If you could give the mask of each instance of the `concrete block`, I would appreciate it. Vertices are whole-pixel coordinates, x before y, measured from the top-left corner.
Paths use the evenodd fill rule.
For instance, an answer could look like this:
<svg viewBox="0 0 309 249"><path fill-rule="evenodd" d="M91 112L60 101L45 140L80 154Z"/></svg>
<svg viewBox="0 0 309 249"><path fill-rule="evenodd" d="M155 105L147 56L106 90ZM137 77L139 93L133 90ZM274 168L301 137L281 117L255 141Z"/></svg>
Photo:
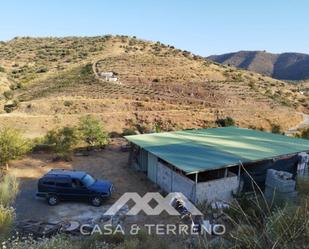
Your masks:
<svg viewBox="0 0 309 249"><path fill-rule="evenodd" d="M265 183L266 186L278 189L278 191L287 192L294 191L296 187L296 182L292 179L291 179L293 175L287 172L272 170L274 169L270 169L267 171L267 175Z"/></svg>
<svg viewBox="0 0 309 249"><path fill-rule="evenodd" d="M267 171L267 175L265 185L265 189L264 193L266 198L271 199L275 198L276 199L288 200L292 200L296 199L297 195L297 192L295 191L296 185L296 181L292 180L293 175L287 172L272 170L274 169L270 169Z"/></svg>
<svg viewBox="0 0 309 249"><path fill-rule="evenodd" d="M280 183L274 184L265 184L266 187L278 190L278 191L286 193L287 192L291 192L295 191L296 185L295 181L294 183L284 184L278 184Z"/></svg>

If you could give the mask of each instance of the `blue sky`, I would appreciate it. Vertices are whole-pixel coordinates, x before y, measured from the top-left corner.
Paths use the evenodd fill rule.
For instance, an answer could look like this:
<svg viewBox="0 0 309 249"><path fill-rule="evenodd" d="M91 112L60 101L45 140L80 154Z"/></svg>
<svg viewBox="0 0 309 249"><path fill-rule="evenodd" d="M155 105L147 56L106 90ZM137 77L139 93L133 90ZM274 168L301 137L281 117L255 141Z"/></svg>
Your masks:
<svg viewBox="0 0 309 249"><path fill-rule="evenodd" d="M110 34L119 34L132 35L149 40L159 41L203 55L217 54L241 50L266 50L272 52L298 52L309 53L309 0L303 0L177 0L113 0L108 1L100 0L2 0L0 6L0 40L8 40L16 36L88 36Z"/></svg>

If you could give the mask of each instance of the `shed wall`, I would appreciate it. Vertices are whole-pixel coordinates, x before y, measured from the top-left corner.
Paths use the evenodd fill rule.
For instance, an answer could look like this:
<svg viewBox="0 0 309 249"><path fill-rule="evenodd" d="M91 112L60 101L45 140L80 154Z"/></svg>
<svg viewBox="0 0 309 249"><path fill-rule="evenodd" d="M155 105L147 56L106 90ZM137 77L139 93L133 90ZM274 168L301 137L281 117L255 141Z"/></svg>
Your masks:
<svg viewBox="0 0 309 249"><path fill-rule="evenodd" d="M157 183L157 172L158 158L152 154L150 153L148 153L148 166L147 175L150 180L155 183Z"/></svg>
<svg viewBox="0 0 309 249"><path fill-rule="evenodd" d="M148 171L147 170L148 164L148 152L143 149L141 149L139 155L138 153L138 158L139 170L140 170L144 172Z"/></svg>
<svg viewBox="0 0 309 249"><path fill-rule="evenodd" d="M237 191L239 186L239 181L237 176L230 176L232 177L227 177L221 179L198 183L196 189L196 197L197 195L196 202L198 203L206 201L208 202L217 201L230 201L233 197L232 198L232 193L233 191Z"/></svg>
<svg viewBox="0 0 309 249"><path fill-rule="evenodd" d="M253 179L263 191L265 187L265 182L268 168L269 169L274 169L280 171L285 171L290 173L294 176L296 176L297 170L297 165L299 161L299 155L295 155L293 156L281 159L277 159L276 161L272 160L263 161L252 163L248 163L244 165L245 168L247 172L242 171L241 178L244 183L243 190L244 191L251 191L253 190L252 186L254 186L251 179L254 178ZM249 176L248 177L247 171L251 175Z"/></svg>
<svg viewBox="0 0 309 249"><path fill-rule="evenodd" d="M157 182L160 187L166 192L168 192L168 193L172 191L172 170L165 166L160 162L159 161L157 168Z"/></svg>
<svg viewBox="0 0 309 249"><path fill-rule="evenodd" d="M162 163L158 161L157 172L157 183L164 191L169 192L180 192L184 194L189 200L194 201L195 199L195 184L193 181L186 177L179 174L166 166Z"/></svg>

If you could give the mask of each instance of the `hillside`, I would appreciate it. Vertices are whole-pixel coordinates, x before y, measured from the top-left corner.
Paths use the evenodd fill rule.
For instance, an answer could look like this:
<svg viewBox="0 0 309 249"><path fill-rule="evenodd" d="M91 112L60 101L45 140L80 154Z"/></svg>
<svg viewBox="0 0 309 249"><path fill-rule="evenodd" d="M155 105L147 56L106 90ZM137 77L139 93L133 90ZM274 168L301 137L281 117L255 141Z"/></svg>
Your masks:
<svg viewBox="0 0 309 249"><path fill-rule="evenodd" d="M297 53L291 53L273 54L262 51L240 51L240 52L224 54L220 55L214 55L207 58L216 62L252 71L272 77L277 79L286 80L305 80L309 79L309 55L305 54Z"/></svg>
<svg viewBox="0 0 309 249"><path fill-rule="evenodd" d="M10 90L10 86L12 83L8 78L6 73L2 72L0 72L0 93L2 93L6 91Z"/></svg>
<svg viewBox="0 0 309 249"><path fill-rule="evenodd" d="M11 90L4 90L0 106L0 125L14 126L22 130L30 137L40 136L50 129L58 126L74 124L81 115L92 114L98 116L110 132L122 133L126 128L142 131L153 130L157 124L168 130L215 126L215 119L232 116L240 126L270 130L272 126L277 124L287 129L298 123L302 118L296 111L307 111L309 106L308 97L293 85L258 74L214 63L201 57L158 42L151 42L125 36L103 36L98 37L36 38L16 38L8 42L0 42L0 66L4 69L2 73ZM109 82L100 77L101 72L114 71L119 80L116 82Z"/></svg>

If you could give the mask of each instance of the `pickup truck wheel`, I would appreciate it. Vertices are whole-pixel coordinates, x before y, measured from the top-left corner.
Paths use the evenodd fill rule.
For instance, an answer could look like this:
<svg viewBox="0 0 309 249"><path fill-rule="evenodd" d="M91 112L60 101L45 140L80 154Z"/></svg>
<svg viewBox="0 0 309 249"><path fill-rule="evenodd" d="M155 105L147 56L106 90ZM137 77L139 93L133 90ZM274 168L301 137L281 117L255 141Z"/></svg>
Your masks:
<svg viewBox="0 0 309 249"><path fill-rule="evenodd" d="M50 206L54 206L58 204L59 202L59 198L55 195L51 195L47 197L47 201Z"/></svg>
<svg viewBox="0 0 309 249"><path fill-rule="evenodd" d="M97 196L91 198L91 203L92 205L97 207L101 206L103 201L101 197Z"/></svg>

